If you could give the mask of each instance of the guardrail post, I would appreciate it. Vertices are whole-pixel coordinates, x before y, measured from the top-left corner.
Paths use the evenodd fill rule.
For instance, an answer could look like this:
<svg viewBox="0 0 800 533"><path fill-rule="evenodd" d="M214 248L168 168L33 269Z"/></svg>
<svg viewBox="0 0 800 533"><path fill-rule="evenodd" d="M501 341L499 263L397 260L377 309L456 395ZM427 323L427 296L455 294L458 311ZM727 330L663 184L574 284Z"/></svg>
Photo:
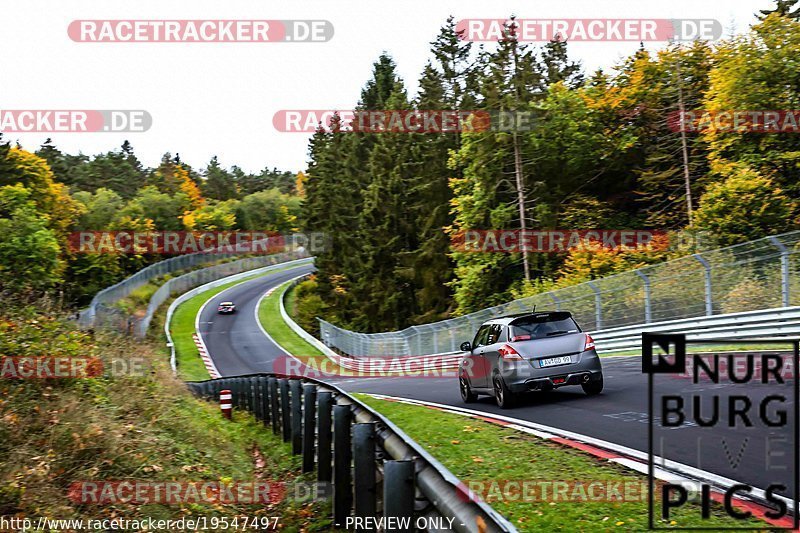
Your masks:
<svg viewBox="0 0 800 533"><path fill-rule="evenodd" d="M383 486L384 490L383 501L384 517L397 518L396 524L398 528L392 530L397 532L410 533L414 531L413 522L415 491L415 469L413 461L385 461L384 466L384 473ZM407 527L401 527L406 525L402 520L408 518Z"/></svg>
<svg viewBox="0 0 800 533"><path fill-rule="evenodd" d="M310 472L314 471L315 451L316 409L316 385L308 383L303 386L304 399L303 400L303 412L304 418L303 423L302 462L302 472Z"/></svg>
<svg viewBox="0 0 800 533"><path fill-rule="evenodd" d="M278 384L280 393L281 415L281 424L283 441L288 443L291 439L291 419L289 393L289 387L286 379L280 378L282 379L278 379Z"/></svg>
<svg viewBox="0 0 800 533"><path fill-rule="evenodd" d="M268 378L264 377L259 377L259 384L261 391L261 408L262 420L265 426L269 425L270 421L270 404L269 397Z"/></svg>
<svg viewBox="0 0 800 533"><path fill-rule="evenodd" d="M587 284L594 292L595 296L595 316L596 322L595 329L598 330L602 329L602 309L601 294L599 289L595 283L591 281L588 281Z"/></svg>
<svg viewBox="0 0 800 533"><path fill-rule="evenodd" d="M251 377L247 379L247 386L249 393L249 402L248 407L251 412L256 416L258 402L257 398L256 383L257 378Z"/></svg>
<svg viewBox="0 0 800 533"><path fill-rule="evenodd" d="M781 241L774 236L769 237L771 243L779 249L781 254L781 287L782 303L783 307L789 307L790 303L790 281L789 276L790 272L789 265L789 250Z"/></svg>
<svg viewBox="0 0 800 533"><path fill-rule="evenodd" d="M252 378L253 382L254 398L254 412L255 418L259 421L263 421L262 401L261 380L260 376Z"/></svg>
<svg viewBox="0 0 800 533"><path fill-rule="evenodd" d="M375 423L360 423L353 426L353 448L355 491L355 516L362 517L376 517L376 488Z"/></svg>
<svg viewBox="0 0 800 533"><path fill-rule="evenodd" d="M651 286L649 277L638 269L634 270L634 271L644 282L645 315L645 323L649 324L652 320L651 309Z"/></svg>
<svg viewBox="0 0 800 533"><path fill-rule="evenodd" d="M232 395L232 402L233 408L237 409L241 408L241 393L240 378L235 378L231 380L230 388Z"/></svg>
<svg viewBox="0 0 800 533"><path fill-rule="evenodd" d="M697 253L692 255L695 259L703 265L705 272L704 285L705 283L705 316L713 316L713 299L712 292L711 271L711 267L707 260L700 254Z"/></svg>
<svg viewBox="0 0 800 533"><path fill-rule="evenodd" d="M290 381L291 393L291 421L292 453L298 456L302 451L302 383L296 379Z"/></svg>
<svg viewBox="0 0 800 533"><path fill-rule="evenodd" d="M332 452L331 448L332 442L332 404L333 400L332 393L327 391L323 391L318 394L318 412L317 416L318 432L318 481L330 483L333 479L332 474Z"/></svg>
<svg viewBox="0 0 800 533"><path fill-rule="evenodd" d="M279 432L279 417L278 388L277 379L271 376L268 380L269 398L271 410L271 419L273 434L277 435Z"/></svg>
<svg viewBox="0 0 800 533"><path fill-rule="evenodd" d="M352 504L351 452L351 407L347 405L334 405L334 412L334 524L338 527L342 528L351 512Z"/></svg>

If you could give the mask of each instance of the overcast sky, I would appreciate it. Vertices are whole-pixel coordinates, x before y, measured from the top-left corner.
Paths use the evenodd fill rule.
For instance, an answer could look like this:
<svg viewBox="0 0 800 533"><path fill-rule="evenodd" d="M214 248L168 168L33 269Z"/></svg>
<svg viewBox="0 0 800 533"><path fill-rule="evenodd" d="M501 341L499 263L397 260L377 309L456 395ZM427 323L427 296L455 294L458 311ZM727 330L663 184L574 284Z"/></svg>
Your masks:
<svg viewBox="0 0 800 533"><path fill-rule="evenodd" d="M773 6L772 0L563 0L555 1L421 0L358 2L351 0L191 0L138 0L134 3L109 0L1 0L0 33L5 43L0 74L0 109L146 109L153 117L152 129L138 133L5 134L5 139L18 140L26 149L35 150L49 135L64 152L93 154L117 148L127 137L146 166L154 166L163 152L180 153L182 159L199 169L215 154L225 166L237 164L249 172L267 166L296 171L306 166L307 134L276 132L271 119L279 109L350 109L354 105L378 55L385 50L393 56L411 94L416 90L418 76L429 57L429 44L449 14L463 18L502 18L513 13L522 18L710 18L719 20L727 32L743 33L755 20L756 10ZM75 43L67 36L67 26L74 19L327 19L334 25L335 37L326 43ZM570 43L571 58L581 61L586 71L610 67L637 48L638 42ZM647 48L660 48L664 43L652 43Z"/></svg>

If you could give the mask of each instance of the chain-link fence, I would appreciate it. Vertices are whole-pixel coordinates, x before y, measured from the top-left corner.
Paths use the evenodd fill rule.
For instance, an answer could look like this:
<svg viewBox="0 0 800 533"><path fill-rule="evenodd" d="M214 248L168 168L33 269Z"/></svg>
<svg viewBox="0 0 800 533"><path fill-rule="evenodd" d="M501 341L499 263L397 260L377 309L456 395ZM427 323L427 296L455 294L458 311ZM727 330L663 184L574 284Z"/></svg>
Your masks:
<svg viewBox="0 0 800 533"><path fill-rule="evenodd" d="M800 305L800 230L734 246L695 254L670 261L517 300L456 318L385 333L366 334L349 331L320 320L322 340L328 345L348 354L358 356L420 355L457 351L461 342L471 340L480 324L489 318L533 310L570 310L584 330L597 331L626 326L687 318Z"/></svg>
<svg viewBox="0 0 800 533"><path fill-rule="evenodd" d="M304 250L269 255L249 257L196 270L168 280L156 290L150 299L147 309L140 315L132 315L116 306L117 302L130 295L134 290L163 275L195 267L211 261L240 256L242 254L194 254L175 257L149 266L117 284L97 293L88 308L80 313L80 323L82 327L98 327L109 328L139 337L144 337L157 308L172 296L218 279L243 272L309 256Z"/></svg>

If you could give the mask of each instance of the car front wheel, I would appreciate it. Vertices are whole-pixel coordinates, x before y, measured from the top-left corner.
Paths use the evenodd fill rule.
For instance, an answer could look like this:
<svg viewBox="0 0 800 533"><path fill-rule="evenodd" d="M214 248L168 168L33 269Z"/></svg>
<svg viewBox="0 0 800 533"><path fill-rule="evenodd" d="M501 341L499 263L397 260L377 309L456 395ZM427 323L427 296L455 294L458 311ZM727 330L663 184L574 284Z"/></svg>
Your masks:
<svg viewBox="0 0 800 533"><path fill-rule="evenodd" d="M493 382L495 399L498 406L502 409L506 409L512 407L515 399L513 394L505 384L500 376L495 376Z"/></svg>

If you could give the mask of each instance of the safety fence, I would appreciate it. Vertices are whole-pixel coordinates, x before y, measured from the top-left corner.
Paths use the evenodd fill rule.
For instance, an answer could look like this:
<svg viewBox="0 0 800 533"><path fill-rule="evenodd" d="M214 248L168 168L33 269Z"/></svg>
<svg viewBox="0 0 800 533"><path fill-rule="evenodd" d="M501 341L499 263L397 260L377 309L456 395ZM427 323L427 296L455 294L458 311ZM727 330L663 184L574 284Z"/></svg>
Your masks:
<svg viewBox="0 0 800 533"><path fill-rule="evenodd" d="M159 307L172 296L186 292L195 287L232 275L309 256L304 250L267 255L254 256L195 270L168 280L158 288L150 298L146 310L139 315L132 315L115 305L138 288L160 276L207 263L211 260L209 254L193 254L172 258L149 266L117 284L97 293L88 308L80 313L80 323L82 327L109 328L141 338L145 336L152 318ZM214 259L226 258L226 254L213 254ZM241 254L233 254L227 257L241 256Z"/></svg>
<svg viewBox="0 0 800 533"><path fill-rule="evenodd" d="M221 391L230 391L233 409L247 410L291 446L293 454L302 456L302 472L309 473L316 471L319 485L330 488L334 525L346 530L349 517L386 517L396 526L390 530L401 532L417 531L419 526L428 531L491 532L513 532L517 529L487 504L468 492L464 484L424 449L383 416L334 385L311 379L287 379L279 375L264 373L189 383L189 387L196 395L209 400L219 399ZM435 527L435 524L453 524L448 528Z"/></svg>
<svg viewBox="0 0 800 533"><path fill-rule="evenodd" d="M399 331L367 334L350 331L320 320L321 339L327 345L352 356L384 356L437 354L457 351L461 342L472 339L479 325L488 319L509 314L538 310L569 310L584 330L598 332L628 326L652 324L687 318L704 317L800 305L800 230L724 248L698 253L650 266L521 299L448 320L412 327Z"/></svg>

